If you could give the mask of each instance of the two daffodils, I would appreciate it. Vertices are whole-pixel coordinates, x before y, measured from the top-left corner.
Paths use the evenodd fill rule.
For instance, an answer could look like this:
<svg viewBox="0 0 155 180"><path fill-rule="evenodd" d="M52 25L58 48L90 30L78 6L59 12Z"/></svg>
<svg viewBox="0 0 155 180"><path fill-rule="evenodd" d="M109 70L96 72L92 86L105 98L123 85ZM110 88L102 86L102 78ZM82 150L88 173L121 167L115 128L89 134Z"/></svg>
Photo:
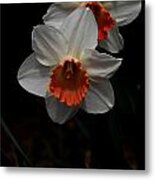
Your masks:
<svg viewBox="0 0 155 180"><path fill-rule="evenodd" d="M109 51L115 53L122 49L123 45L123 38L119 33L118 26L126 25L136 18L140 11L141 5L140 1L118 1L108 2L101 2L59 3L52 4L43 18L45 24L36 26L32 33L32 47L34 51L24 62L21 66L18 72L18 80L21 86L29 92L45 98L47 111L52 120L57 123L62 124L74 116L81 107L84 110L88 113L104 113L110 110L114 105L114 93L109 79L117 70L121 64L122 60L121 58L115 58L107 54L98 52L95 48L99 45Z"/></svg>

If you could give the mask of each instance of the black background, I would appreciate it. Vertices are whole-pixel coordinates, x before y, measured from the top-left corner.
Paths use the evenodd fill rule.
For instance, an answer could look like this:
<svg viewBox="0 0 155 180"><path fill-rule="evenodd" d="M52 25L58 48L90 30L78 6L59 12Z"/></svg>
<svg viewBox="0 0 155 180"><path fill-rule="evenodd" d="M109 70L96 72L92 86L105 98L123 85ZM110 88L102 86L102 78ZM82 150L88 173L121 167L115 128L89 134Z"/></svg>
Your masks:
<svg viewBox="0 0 155 180"><path fill-rule="evenodd" d="M115 93L116 102L114 108L108 113L101 115L94 115L88 114L80 110L75 118L62 125L54 124L50 119L47 114L45 106L44 99L40 98L25 91L18 83L16 77L19 67L28 55L32 53L31 46L31 34L33 27L42 23L42 18L50 4L46 3L40 4L5 4L1 5L1 92L1 115L5 123L9 128L16 140L27 156L31 164L25 160L18 147L13 143L8 134L2 126L1 138L2 146L1 148L2 158L1 166L27 166L42 167L85 168L124 169L145 169L145 140L144 85L145 60L144 33L144 3L140 14L136 20L130 24L119 29L125 40L125 45L123 50L118 54L113 56L123 57L124 61L121 67L111 80ZM98 48L99 51L104 51Z"/></svg>

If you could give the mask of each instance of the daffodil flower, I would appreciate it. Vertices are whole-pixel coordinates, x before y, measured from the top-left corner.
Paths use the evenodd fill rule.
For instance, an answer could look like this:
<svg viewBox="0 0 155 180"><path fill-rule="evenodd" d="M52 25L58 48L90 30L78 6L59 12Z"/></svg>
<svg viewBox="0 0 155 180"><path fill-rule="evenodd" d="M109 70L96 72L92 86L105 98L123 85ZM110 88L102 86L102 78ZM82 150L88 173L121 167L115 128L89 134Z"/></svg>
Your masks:
<svg viewBox="0 0 155 180"><path fill-rule="evenodd" d="M100 2L81 2L55 3L50 6L47 12L44 16L43 19L46 25L58 27L59 28L66 17L78 7L89 7L92 11L98 25L98 39L100 47L101 47L105 49L110 52L115 53L116 53L123 49L124 43L123 39L117 27L126 25L132 22L138 15L141 9L141 1L102 1Z"/></svg>
<svg viewBox="0 0 155 180"><path fill-rule="evenodd" d="M120 66L122 59L117 59L104 53L100 53L96 51L98 30L96 22L90 9L80 8L72 13L66 18L61 26L61 31L51 26L44 25L40 25L34 28L32 35L32 45L34 53L29 56L21 66L18 72L18 80L21 86L31 93L45 98L47 111L53 121L61 124L74 116L80 107L89 113L104 113L110 110L114 104L114 93L111 85L109 79Z"/></svg>

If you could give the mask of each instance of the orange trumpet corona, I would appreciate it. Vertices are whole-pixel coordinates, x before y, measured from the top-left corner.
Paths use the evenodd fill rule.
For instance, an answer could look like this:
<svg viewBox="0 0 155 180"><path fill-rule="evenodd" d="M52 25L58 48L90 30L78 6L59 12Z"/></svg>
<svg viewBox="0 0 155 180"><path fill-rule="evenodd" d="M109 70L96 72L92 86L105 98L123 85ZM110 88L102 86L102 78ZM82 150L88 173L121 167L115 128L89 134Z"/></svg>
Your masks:
<svg viewBox="0 0 155 180"><path fill-rule="evenodd" d="M111 15L100 2L83 2L82 1L81 6L89 7L92 11L95 17L96 21L98 25L98 39L99 41L104 40L108 38L108 31L112 29L113 28L115 24L115 20L113 19Z"/></svg>
<svg viewBox="0 0 155 180"><path fill-rule="evenodd" d="M88 79L88 75L86 71L79 60L75 58L70 56L66 56L61 63L54 68L50 77L49 90L52 95L59 99L59 101L64 103L68 106L75 106L80 104L82 100L85 96L88 90L89 84Z"/></svg>

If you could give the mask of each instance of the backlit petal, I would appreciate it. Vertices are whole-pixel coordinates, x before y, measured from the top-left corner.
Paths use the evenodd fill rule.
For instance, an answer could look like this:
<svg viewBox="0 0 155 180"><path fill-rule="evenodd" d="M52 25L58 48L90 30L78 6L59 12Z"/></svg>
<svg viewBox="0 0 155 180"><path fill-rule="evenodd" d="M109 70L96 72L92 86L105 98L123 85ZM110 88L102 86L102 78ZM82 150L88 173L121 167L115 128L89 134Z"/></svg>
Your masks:
<svg viewBox="0 0 155 180"><path fill-rule="evenodd" d="M25 89L29 92L36 95L40 96L45 97L45 96L47 89L47 85L49 77L50 68L43 66L35 59L34 54L31 54L24 62L19 69L17 79L18 77L19 84Z"/></svg>
<svg viewBox="0 0 155 180"><path fill-rule="evenodd" d="M75 58L80 58L81 51L86 48L95 48L97 44L97 41L98 31L96 22L91 10L88 8L80 7L68 16L65 20L61 28L62 32L64 33L67 38L69 42L69 47L68 51L70 55L77 57Z"/></svg>
<svg viewBox="0 0 155 180"><path fill-rule="evenodd" d="M117 58L115 58L105 53L100 53L95 50L87 49L83 51L83 62L85 66L90 77L91 78L96 81L97 81L103 78L109 78L114 74L121 64L122 60L123 59Z"/></svg>
<svg viewBox="0 0 155 180"><path fill-rule="evenodd" d="M104 79L102 82L103 83L90 82L90 88L87 94L83 104L82 107L86 112L91 113L95 113L93 114L99 113L103 113L107 112L113 107L114 103L114 93L111 84L109 80Z"/></svg>
<svg viewBox="0 0 155 180"><path fill-rule="evenodd" d="M36 59L42 64L46 66L51 66L59 62L62 58L66 52L68 46L67 46L68 44L62 33L58 30L52 27L49 27L45 25L40 25L36 27L35 27L32 34L32 47L36 54Z"/></svg>
<svg viewBox="0 0 155 180"><path fill-rule="evenodd" d="M121 50L122 50L124 45L124 41L123 38L119 32L118 28L116 27L112 29L108 32L108 36L107 40L102 40L104 41L99 42L99 46L103 48L112 53L117 53Z"/></svg>
<svg viewBox="0 0 155 180"><path fill-rule="evenodd" d="M104 2L105 7L107 7L107 8L111 13L115 19L118 25L118 26L122 26L126 25L130 23L139 15L141 8L141 1L114 1L112 2Z"/></svg>
<svg viewBox="0 0 155 180"><path fill-rule="evenodd" d="M49 26L53 26L57 28L61 28L60 27L66 17L72 12L73 12L74 9L78 7L78 3L65 2L63 3L55 3L51 5L47 11L47 12L43 17L44 23L48 25Z"/></svg>
<svg viewBox="0 0 155 180"><path fill-rule="evenodd" d="M77 112L79 108L79 106L69 107L67 106L63 103L62 103L53 96L52 96L47 93L45 98L47 111L51 119L55 122L61 124L65 123L66 121L71 119Z"/></svg>

